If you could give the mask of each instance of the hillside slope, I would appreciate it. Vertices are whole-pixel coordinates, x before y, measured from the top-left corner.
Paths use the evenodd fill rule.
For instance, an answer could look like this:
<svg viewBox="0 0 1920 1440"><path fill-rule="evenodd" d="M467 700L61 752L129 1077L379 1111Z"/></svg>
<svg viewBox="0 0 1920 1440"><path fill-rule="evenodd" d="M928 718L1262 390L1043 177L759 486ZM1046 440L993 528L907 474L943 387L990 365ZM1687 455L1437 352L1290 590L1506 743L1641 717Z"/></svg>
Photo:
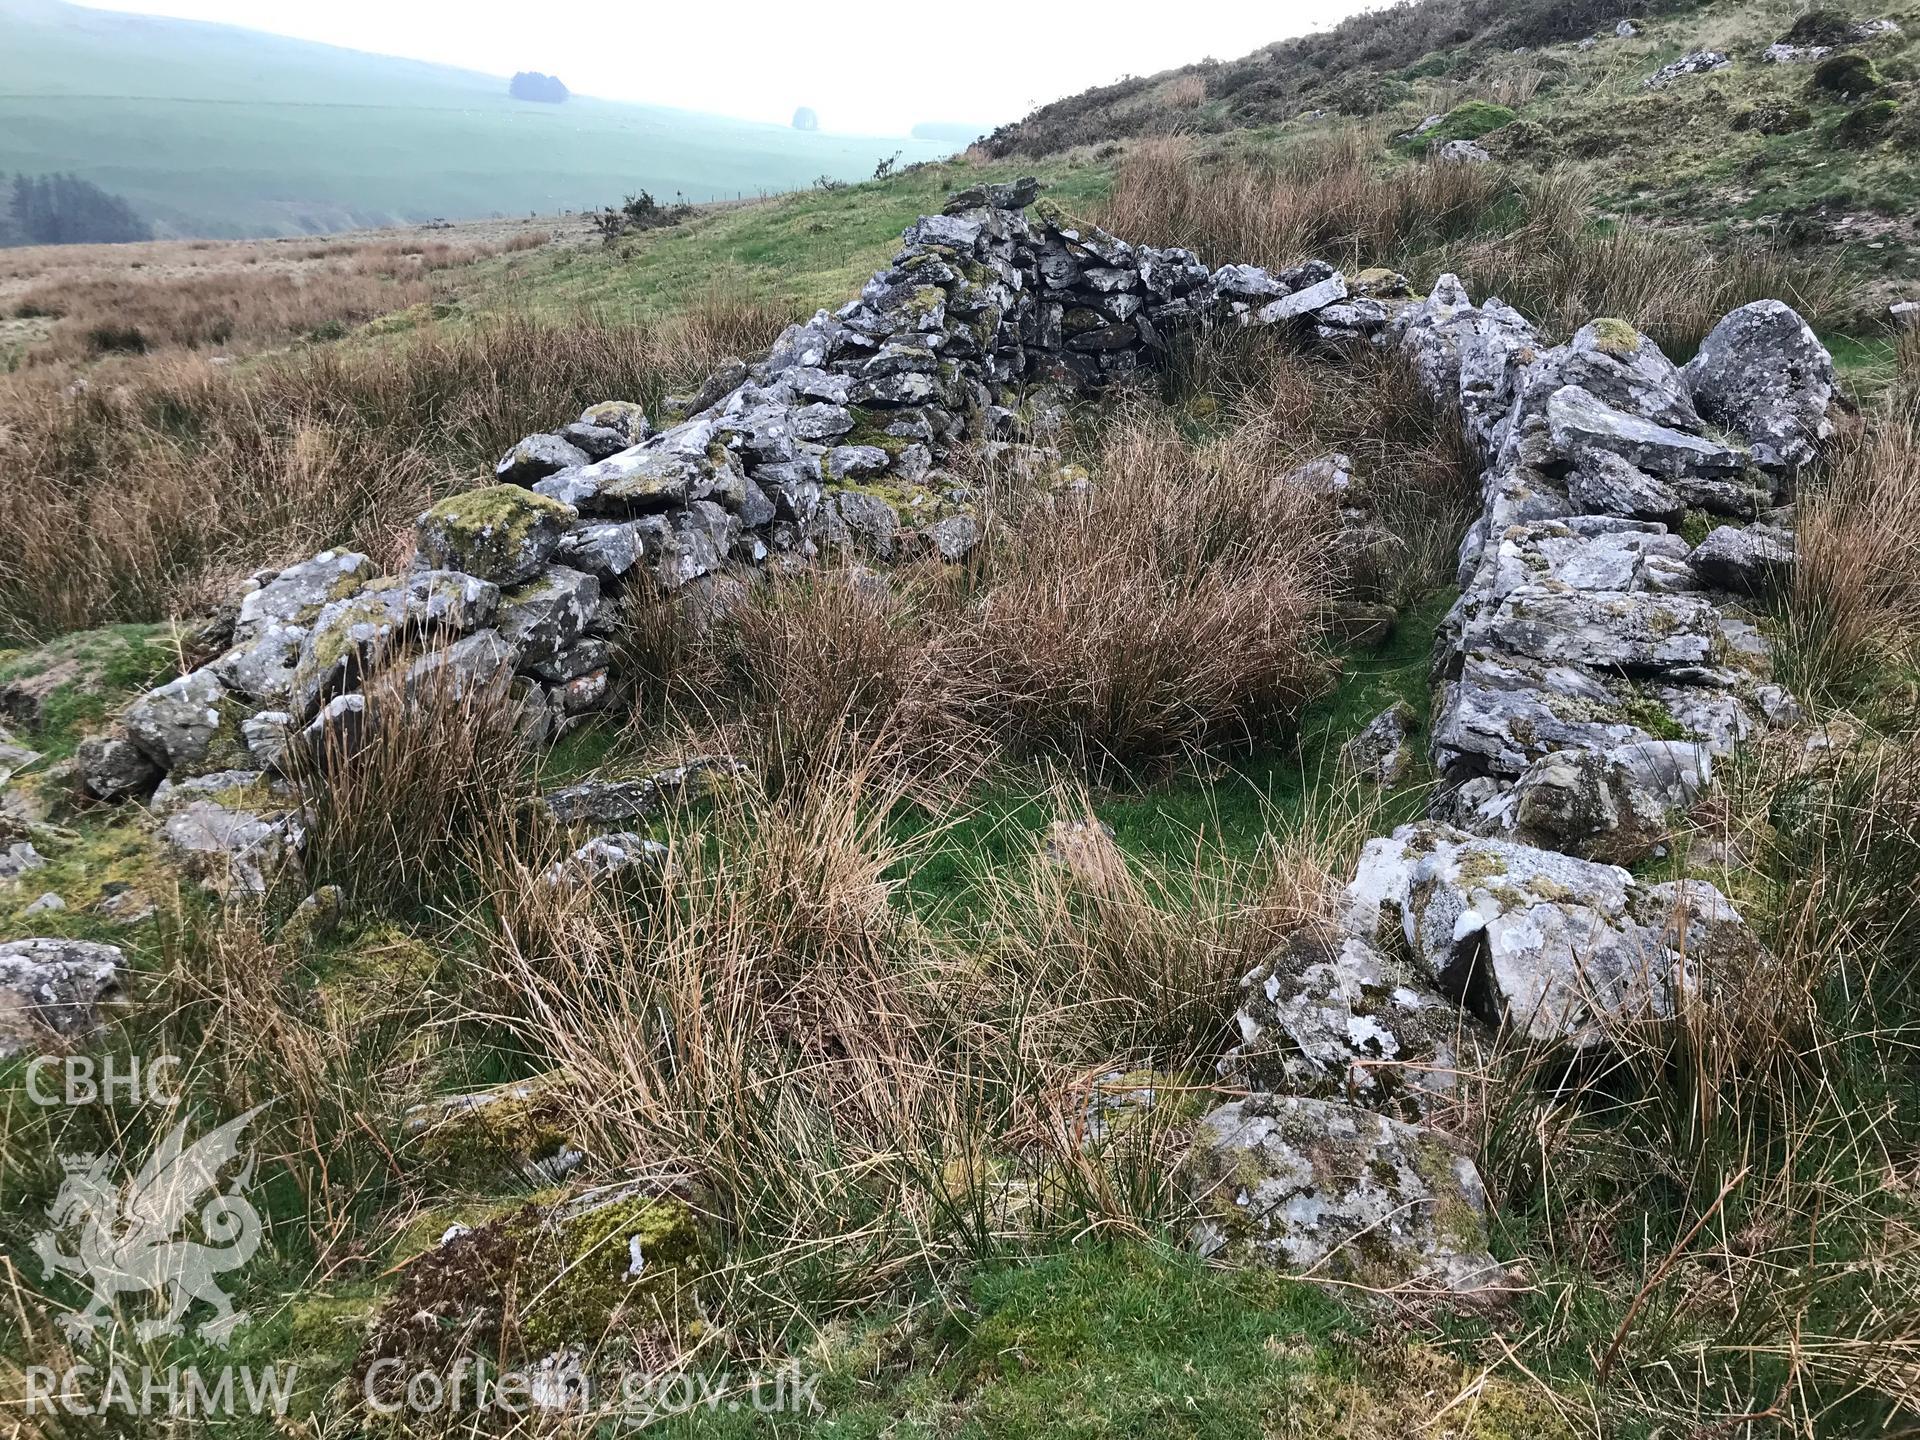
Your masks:
<svg viewBox="0 0 1920 1440"><path fill-rule="evenodd" d="M1920 83L1920 10L1905 4L1809 8L1786 0L1693 4L1670 0L1423 0L1354 17L1325 33L1286 41L1228 63L1208 62L1087 91L1043 107L984 142L993 156L1037 156L1153 136L1284 138L1345 132L1360 135L1383 163L1422 148L1404 138L1430 117L1447 117L1435 137L1473 139L1519 174L1585 187L1590 217L1697 229L1706 243L1755 239L1843 269L1861 281L1857 319L1883 318L1888 301L1914 298L1912 276L1920 270ZM1661 68L1700 51L1716 55L1714 69L1662 78ZM1769 47L1783 41L1800 48L1782 61L1766 59Z"/></svg>
<svg viewBox="0 0 1920 1440"><path fill-rule="evenodd" d="M929 158L951 147L931 142L847 137L579 96L558 107L511 100L503 77L331 47L227 26L88 10L44 0L0 0L0 171L72 171L127 198L165 234L223 236L308 233L445 218L552 211L610 203L639 188L698 201L803 186L822 173L856 180L897 150L908 160Z"/></svg>

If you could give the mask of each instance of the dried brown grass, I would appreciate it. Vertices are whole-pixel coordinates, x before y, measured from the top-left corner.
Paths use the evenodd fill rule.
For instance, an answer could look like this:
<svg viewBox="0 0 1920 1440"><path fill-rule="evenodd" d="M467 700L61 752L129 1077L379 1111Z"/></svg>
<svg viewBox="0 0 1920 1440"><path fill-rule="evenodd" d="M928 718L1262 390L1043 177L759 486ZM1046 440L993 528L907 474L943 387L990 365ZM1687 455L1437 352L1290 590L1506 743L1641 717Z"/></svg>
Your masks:
<svg viewBox="0 0 1920 1440"><path fill-rule="evenodd" d="M1811 698L1844 701L1858 696L1887 677L1920 666L1920 408L1894 401L1859 434L1844 441L1820 480L1807 486L1797 510L1797 565L1786 619L1791 683Z"/></svg>
<svg viewBox="0 0 1920 1440"><path fill-rule="evenodd" d="M345 543L390 563L404 552L404 529L419 510L485 468L533 425L561 423L602 398L625 398L653 404L667 388L703 379L719 358L769 343L786 317L757 302L714 296L674 321L654 326L583 317L561 325L518 317L468 328L430 327L405 341L374 349L316 349L239 372L187 357L151 362L126 383L71 392L51 376L15 375L0 388L0 455L10 479L0 496L0 639L15 641L108 623L181 613L225 597L249 571Z"/></svg>
<svg viewBox="0 0 1920 1440"><path fill-rule="evenodd" d="M1389 263L1487 225L1509 193L1509 185L1492 167L1427 164L1390 175L1377 173L1372 158L1379 136L1357 130L1253 156L1206 154L1190 139L1164 138L1139 142L1121 160L1110 196L1094 216L1103 226L1138 243L1187 246L1213 264L1242 261L1277 269L1317 255L1349 270Z"/></svg>
<svg viewBox="0 0 1920 1440"><path fill-rule="evenodd" d="M108 267L109 256L72 275L50 266L52 277L13 294L6 303L14 314L54 319L48 338L25 351L28 366L80 362L105 354L216 350L243 353L306 337L332 337L373 318L433 301L439 294L431 275L546 244L543 232L526 232L499 242L460 244L414 240L334 243L283 256L270 249L241 247L215 264L186 267L160 259Z"/></svg>
<svg viewBox="0 0 1920 1440"><path fill-rule="evenodd" d="M1628 224L1597 226L1591 179L1571 168L1538 179L1509 176L1500 166L1427 163L1395 166L1380 158L1380 135L1358 130L1258 155L1208 152L1183 137L1143 141L1124 157L1099 223L1137 242L1186 245L1213 264L1244 260L1277 269L1316 256L1349 270L1381 265L1405 272L1418 285L1449 269L1460 275L1476 298L1497 294L1561 337L1598 315L1626 318L1684 360L1725 312L1756 298L1785 298L1817 325L1843 301L1842 277L1830 267L1767 246L1719 247L1696 235Z"/></svg>
<svg viewBox="0 0 1920 1440"><path fill-rule="evenodd" d="M1087 1104L1096 1076L1156 1064L1173 1092L1205 1089L1204 1067L1222 1041L1240 971L1274 926L1318 902L1319 882L1301 879L1298 848L1240 863L1197 841L1193 874L1151 875L1121 858L1092 878L1034 854L986 882L1004 908L966 937L928 926L901 903L899 892L939 838L937 826L903 842L885 821L906 796L848 749L849 764L770 793L748 783L707 814L669 817L674 862L645 906L525 884L501 887L499 932L487 935L486 961L519 1039L565 1071L568 1123L612 1170L695 1177L728 1239L716 1283L732 1290L733 1318L748 1327L872 1300L983 1260L1091 1229L1136 1233L1178 1211L1172 1116L1145 1116L1121 1138L1087 1151ZM1071 816L1085 799L1063 789L1056 797Z"/></svg>

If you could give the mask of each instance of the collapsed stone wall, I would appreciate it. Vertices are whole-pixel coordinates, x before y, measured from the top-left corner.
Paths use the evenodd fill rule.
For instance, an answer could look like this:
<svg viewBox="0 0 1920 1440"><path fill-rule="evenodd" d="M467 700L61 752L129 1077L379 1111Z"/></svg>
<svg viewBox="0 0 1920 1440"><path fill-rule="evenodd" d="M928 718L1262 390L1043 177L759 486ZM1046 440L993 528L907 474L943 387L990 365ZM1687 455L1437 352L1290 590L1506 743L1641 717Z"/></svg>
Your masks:
<svg viewBox="0 0 1920 1440"><path fill-rule="evenodd" d="M1193 1160L1203 1249L1390 1284L1411 1281L1471 1295L1500 1289L1506 1277L1487 1249L1484 1190L1470 1160L1426 1122L1457 1104L1495 1034L1572 1053L1607 1050L1634 1024L1661 1021L1767 958L1732 903L1703 879L1645 883L1624 867L1665 852L1674 822L1711 782L1713 765L1761 726L1796 720L1796 703L1771 677L1769 648L1753 606L1783 582L1793 559L1792 478L1830 435L1837 388L1831 359L1802 319L1781 302L1759 301L1727 315L1684 370L1623 322L1601 319L1553 348L1498 299L1475 306L1452 275L1422 301L1399 307L1385 340L1406 350L1435 400L1457 407L1484 468L1482 514L1461 545L1458 598L1436 641L1431 761L1444 782L1426 820L1370 841L1333 924L1296 936L1244 980L1238 1046L1222 1068L1252 1092L1202 1120ZM1396 774L1407 717L1389 711L1352 746L1356 766Z"/></svg>
<svg viewBox="0 0 1920 1440"><path fill-rule="evenodd" d="M145 696L79 757L86 785L103 800L148 793L168 843L223 885L258 891L300 842L300 817L282 776L290 747L352 734L376 701L369 680L480 686L509 678L541 733L605 703L614 604L629 588L720 604L735 570L849 547L877 559L965 555L979 535L969 490L941 467L962 442L1009 447L1024 386L1055 383L1095 390L1151 364L1181 330L1201 324L1288 325L1306 344L1395 346L1409 356L1436 402L1456 408L1483 465L1483 512L1460 549L1460 597L1437 637L1431 759L1444 782L1430 819L1370 841L1334 923L1295 936L1244 980L1238 1045L1222 1069L1248 1093L1200 1120L1188 1168L1206 1252L1387 1284L1409 1281L1478 1294L1503 1281L1487 1247L1485 1194L1471 1159L1437 1125L1496 1029L1575 1051L1605 1048L1626 1022L1670 1017L1689 994L1765 957L1732 904L1705 881L1647 884L1622 867L1656 853L1724 755L1759 727L1796 718L1751 607L1792 564L1792 479L1832 431L1833 364L1799 316L1770 300L1731 313L1683 370L1623 322L1599 319L1556 347L1498 299L1475 305L1452 275L1418 298L1384 271L1349 279L1317 261L1275 275L1245 264L1209 270L1188 251L1142 247L1026 209L1032 185L970 191L907 229L904 248L848 305L789 328L762 360L724 367L656 434L638 405L611 400L508 451L491 485L437 504L418 519L415 569L383 577L365 556L335 550L253 580L219 659ZM554 871L555 883L585 883L652 855L639 835L600 835ZM1404 717L1389 712L1355 743L1366 766L1404 774ZM598 789L555 810L610 826L640 812ZM1297 476L1321 489L1348 464L1331 456Z"/></svg>
<svg viewBox="0 0 1920 1440"><path fill-rule="evenodd" d="M407 688L433 681L462 688L511 674L542 734L604 705L616 604L632 588L718 606L736 584L728 572L845 549L885 562L927 553L958 561L978 540L975 493L942 465L963 444L979 443L1011 464L1044 465L1050 453L1014 442L1020 398L1036 385L1095 391L1150 366L1177 334L1203 323L1289 324L1329 342L1379 333L1391 311L1320 261L1275 274L1243 264L1210 271L1188 250L1134 245L1046 210L1027 217L1038 187L1029 180L967 190L905 230L903 249L848 304L789 327L764 358L722 366L695 395L668 403L673 422L657 432L637 403L599 402L556 431L527 436L498 461L494 484L447 499L418 517L415 568L405 576L383 576L366 556L340 550L254 577L234 612L224 654L134 704L119 735L90 741L79 760L93 795L108 800L154 791L176 849L215 857L246 850L235 877L254 889L296 834L292 811L254 803L285 767L288 750L365 723L365 682L404 646L438 643L402 677ZM1375 289L1404 295L1404 281L1380 273Z"/></svg>

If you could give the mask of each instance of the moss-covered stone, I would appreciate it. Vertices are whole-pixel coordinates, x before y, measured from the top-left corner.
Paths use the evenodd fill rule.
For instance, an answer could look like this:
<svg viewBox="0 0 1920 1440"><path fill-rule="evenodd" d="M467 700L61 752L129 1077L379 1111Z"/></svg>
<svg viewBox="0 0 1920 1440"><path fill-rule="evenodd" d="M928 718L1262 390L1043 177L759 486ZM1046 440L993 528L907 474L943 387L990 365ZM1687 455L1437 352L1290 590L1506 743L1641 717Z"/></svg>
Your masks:
<svg viewBox="0 0 1920 1440"><path fill-rule="evenodd" d="M1517 117L1515 111L1505 106L1486 101L1467 101L1446 113L1440 124L1404 143L1412 153L1425 154L1445 143L1456 140L1477 140L1513 122Z"/></svg>
<svg viewBox="0 0 1920 1440"><path fill-rule="evenodd" d="M1882 86L1882 78L1868 57L1855 51L1827 56L1816 65L1808 80L1807 91L1810 96L1822 98L1854 98L1871 93Z"/></svg>
<svg viewBox="0 0 1920 1440"><path fill-rule="evenodd" d="M1832 126L1831 137L1836 145L1858 149L1873 144L1889 131L1900 114L1898 102L1885 98L1868 100L1852 109Z"/></svg>
<svg viewBox="0 0 1920 1440"><path fill-rule="evenodd" d="M1638 330L1626 321L1612 317L1602 317L1590 322L1597 348L1603 353L1615 356L1631 355L1639 347L1642 338Z"/></svg>
<svg viewBox="0 0 1920 1440"><path fill-rule="evenodd" d="M526 1364L565 1348L617 1356L623 1347L610 1343L616 1335L678 1351L704 1331L694 1291L707 1269L704 1238L695 1213L685 1201L632 1187L622 1192L561 1200L541 1199L447 1236L406 1263L402 1279L370 1327L355 1370L366 1377L377 1360L398 1360L401 1379L419 1369L441 1369L474 1354L505 1365Z"/></svg>
<svg viewBox="0 0 1920 1440"><path fill-rule="evenodd" d="M469 1184L483 1176L541 1174L541 1167L551 1167L572 1149L561 1093L561 1076L556 1073L506 1085L478 1095L452 1097L420 1106L408 1116L408 1128L415 1136L411 1152L431 1165L449 1172L461 1183Z"/></svg>
<svg viewBox="0 0 1920 1440"><path fill-rule="evenodd" d="M504 586L529 580L552 554L567 524L576 517L571 507L515 485L493 485L463 493L438 503L419 518L416 528L420 552L433 566L461 571Z"/></svg>

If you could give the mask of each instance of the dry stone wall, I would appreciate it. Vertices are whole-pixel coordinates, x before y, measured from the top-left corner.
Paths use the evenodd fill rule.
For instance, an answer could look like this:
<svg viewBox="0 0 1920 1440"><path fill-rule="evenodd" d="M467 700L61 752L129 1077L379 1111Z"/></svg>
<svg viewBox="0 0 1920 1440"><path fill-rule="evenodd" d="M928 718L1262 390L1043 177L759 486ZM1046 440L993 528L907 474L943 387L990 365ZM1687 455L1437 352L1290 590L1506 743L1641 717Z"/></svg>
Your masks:
<svg viewBox="0 0 1920 1440"><path fill-rule="evenodd" d="M1557 347L1497 299L1474 305L1454 276L1442 276L1426 299L1398 306L1381 342L1404 348L1436 401L1456 407L1484 464L1482 514L1461 546L1458 600L1437 637L1431 761L1444 782L1430 819L1369 842L1334 923L1295 937L1243 981L1239 1046L1222 1068L1253 1093L1203 1121L1193 1160L1201 1248L1240 1259L1276 1259L1376 1285L1412 1284L1476 1296L1498 1291L1509 1278L1487 1249L1484 1193L1471 1162L1430 1121L1449 1114L1494 1032L1572 1054L1612 1047L1632 1024L1659 1023L1767 958L1732 903L1705 880L1644 883L1623 867L1664 852L1672 819L1710 785L1713 765L1760 727L1797 718L1795 702L1771 677L1769 648L1753 607L1783 582L1793 559L1792 479L1831 434L1836 381L1830 356L1790 307L1764 300L1730 313L1683 370L1621 321L1597 320ZM1388 713L1356 741L1355 771L1392 771L1406 717ZM1682 519L1714 527L1695 544L1681 534Z"/></svg>
<svg viewBox="0 0 1920 1440"><path fill-rule="evenodd" d="M170 844L219 886L257 891L299 852L302 823L283 777L291 747L351 741L374 704L420 686L511 687L542 734L606 703L613 605L630 590L718 607L751 567L849 549L876 559L965 555L979 537L972 493L942 466L960 445L1012 446L1021 395L1038 384L1097 390L1152 365L1180 331L1203 325L1284 325L1306 345L1397 347L1438 403L1456 408L1483 465L1483 512L1460 548L1460 597L1437 637L1431 761L1444 782L1430 819L1370 841L1335 921L1295 936L1244 980L1237 1046L1221 1067L1245 1094L1201 1120L1187 1169L1205 1252L1374 1283L1484 1294L1507 1278L1488 1250L1485 1195L1473 1163L1443 1126L1495 1029L1572 1052L1607 1048L1628 1022L1659 1022L1722 975L1765 958L1731 902L1701 880L1646 884L1623 867L1661 851L1671 818L1711 784L1713 765L1759 727L1796 718L1753 610L1792 565L1792 480L1832 432L1833 363L1797 314L1769 300L1732 312L1684 369L1621 321L1597 320L1557 347L1497 298L1475 304L1452 275L1416 298L1399 276L1307 263L1278 274L1128 242L1029 207L1033 184L978 187L906 229L902 251L849 304L789 328L764 358L723 367L656 432L638 405L611 400L511 448L487 486L438 504L418 519L415 568L382 576L365 556L338 550L253 578L219 659L146 696L79 757L87 785L103 800L147 795ZM644 838L621 830L592 840L548 879L580 884L656 857ZM1402 775L1408 716L1387 714L1361 738L1357 773ZM608 829L641 813L597 790L562 804ZM1322 488L1351 464L1329 456L1296 477Z"/></svg>
<svg viewBox="0 0 1920 1440"><path fill-rule="evenodd" d="M982 444L1014 463L1042 466L1058 456L1014 443L1019 398L1035 385L1095 391L1150 366L1177 333L1202 323L1287 324L1329 340L1380 333L1392 312L1319 261L1277 274L1242 264L1210 271L1188 250L1137 246L1046 211L1028 218L1037 186L1026 181L961 191L943 212L908 226L901 251L850 303L788 328L765 357L725 365L694 395L668 403L674 422L656 431L638 404L599 402L553 432L528 435L498 461L493 484L448 499L418 517L415 569L403 576L380 575L365 555L337 550L254 578L240 601L225 654L139 701L125 717L124 734L91 742L81 761L88 786L102 800L148 793L162 776L170 839L184 852L218 855L237 828L216 812L225 798L272 789L292 746L313 746L363 725L370 701L363 684L396 654L432 647L401 676L403 688L451 684L457 691L511 675L535 729L545 733L605 704L615 603L633 588L719 607L738 586L730 575L775 561L849 550L882 562L931 554L958 561L977 543L976 495L942 465L963 444ZM284 805L243 861L232 878L256 887L295 829Z"/></svg>

